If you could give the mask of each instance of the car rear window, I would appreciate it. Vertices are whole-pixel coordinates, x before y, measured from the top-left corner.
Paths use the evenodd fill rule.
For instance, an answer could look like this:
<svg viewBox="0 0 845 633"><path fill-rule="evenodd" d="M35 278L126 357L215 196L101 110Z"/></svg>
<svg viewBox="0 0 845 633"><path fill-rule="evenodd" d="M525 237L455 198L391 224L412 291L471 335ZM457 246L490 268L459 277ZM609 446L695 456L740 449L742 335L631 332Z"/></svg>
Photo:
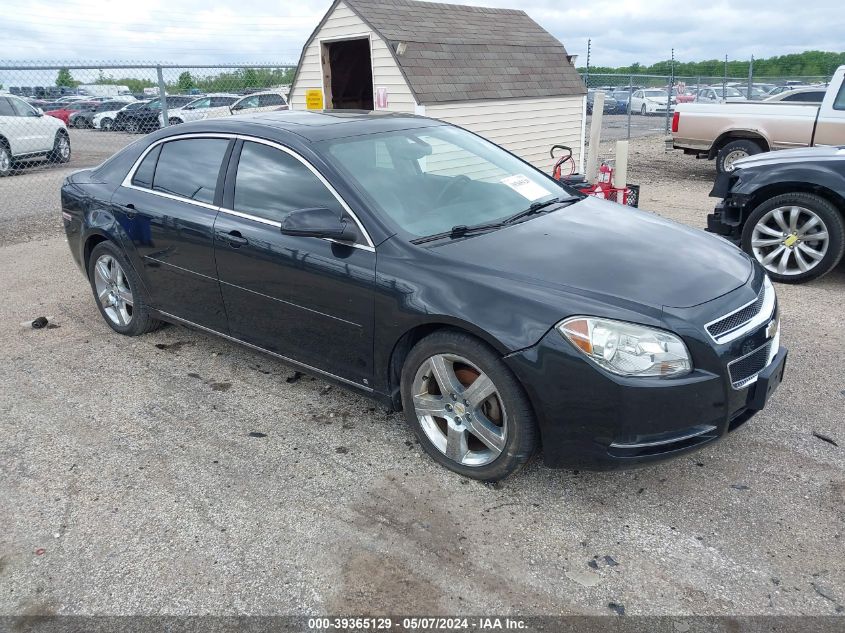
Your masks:
<svg viewBox="0 0 845 633"><path fill-rule="evenodd" d="M166 193L209 204L213 203L217 181L222 161L229 143L228 139L207 139L202 138L171 141L163 144L155 170L152 190Z"/></svg>

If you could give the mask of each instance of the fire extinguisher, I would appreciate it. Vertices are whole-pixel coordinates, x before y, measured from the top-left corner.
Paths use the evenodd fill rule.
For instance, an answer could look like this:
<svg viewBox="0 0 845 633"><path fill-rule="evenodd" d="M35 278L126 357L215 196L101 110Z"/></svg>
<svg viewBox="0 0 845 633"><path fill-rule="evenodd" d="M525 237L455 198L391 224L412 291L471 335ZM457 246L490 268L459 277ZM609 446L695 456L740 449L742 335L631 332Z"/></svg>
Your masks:
<svg viewBox="0 0 845 633"><path fill-rule="evenodd" d="M595 189L595 196L601 198L606 198L613 186L612 179L613 169L605 162L603 162L599 169L598 177Z"/></svg>

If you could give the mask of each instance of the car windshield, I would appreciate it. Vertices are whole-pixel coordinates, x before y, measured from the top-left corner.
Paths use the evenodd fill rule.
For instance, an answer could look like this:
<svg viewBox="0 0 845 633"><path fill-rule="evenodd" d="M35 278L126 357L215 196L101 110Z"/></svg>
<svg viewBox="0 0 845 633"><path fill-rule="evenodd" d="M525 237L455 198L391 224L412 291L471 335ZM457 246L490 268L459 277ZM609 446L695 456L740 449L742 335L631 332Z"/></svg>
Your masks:
<svg viewBox="0 0 845 633"><path fill-rule="evenodd" d="M435 126L324 141L320 143L329 159L367 195L378 210L401 230L415 237L434 235L448 231L457 226L469 226L497 222L525 210L533 204L550 201L559 196L569 197L573 194L554 181L500 148L464 130L448 126Z"/></svg>
<svg viewBox="0 0 845 633"><path fill-rule="evenodd" d="M666 91L660 90L645 90L643 94L646 97L666 97L667 95Z"/></svg>
<svg viewBox="0 0 845 633"><path fill-rule="evenodd" d="M729 97L742 97L743 95L736 89L731 87L727 87L724 92L724 96ZM720 88L714 88L715 92L719 97L723 96L723 90L720 86Z"/></svg>

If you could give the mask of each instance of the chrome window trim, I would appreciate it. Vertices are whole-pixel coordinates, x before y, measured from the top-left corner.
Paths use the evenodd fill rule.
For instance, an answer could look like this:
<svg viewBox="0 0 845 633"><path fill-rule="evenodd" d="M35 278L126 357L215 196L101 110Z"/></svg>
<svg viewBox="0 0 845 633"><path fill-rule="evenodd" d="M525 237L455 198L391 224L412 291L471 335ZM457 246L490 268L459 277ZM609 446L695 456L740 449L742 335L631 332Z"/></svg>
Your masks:
<svg viewBox="0 0 845 633"><path fill-rule="evenodd" d="M159 311L157 312L166 318L220 337L253 349L273 356L283 361L303 369L309 372L314 372L333 379L343 383L351 385L370 393L375 390L365 384L359 383L349 379L341 377L326 371L290 358L283 355L234 337L166 312Z"/></svg>
<svg viewBox="0 0 845 633"><path fill-rule="evenodd" d="M357 216L328 180L305 158L296 152L277 142L248 135L231 133L187 133L162 138L149 145L135 161L120 186L187 203L276 227L281 229L281 223L250 214L155 190L137 186L131 183L137 170L150 151L159 145L170 141L190 139L235 139L244 141L255 142L272 147L290 155L301 163L319 179L355 223L365 240L367 244L344 242L327 238L322 238L327 241L371 252L375 251L374 244L370 236Z"/></svg>
<svg viewBox="0 0 845 633"><path fill-rule="evenodd" d="M770 320L774 316L776 305L776 294L770 280L766 277L761 291L764 295L763 305L757 314L744 324L734 329L713 337L708 328L712 325L721 321L743 310L757 301L759 296L744 305L705 324L704 328L710 338L718 344L723 344L731 342L750 332Z"/></svg>

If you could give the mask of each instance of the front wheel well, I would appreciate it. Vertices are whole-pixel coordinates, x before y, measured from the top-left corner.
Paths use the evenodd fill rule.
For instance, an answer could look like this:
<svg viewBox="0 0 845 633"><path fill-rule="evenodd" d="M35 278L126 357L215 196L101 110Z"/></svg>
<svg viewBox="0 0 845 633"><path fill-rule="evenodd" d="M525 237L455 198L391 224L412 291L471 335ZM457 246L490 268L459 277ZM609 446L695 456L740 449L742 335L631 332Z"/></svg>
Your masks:
<svg viewBox="0 0 845 633"><path fill-rule="evenodd" d="M742 221L745 222L753 210L766 201L776 196L791 193L808 193L817 195L829 201L845 216L845 198L836 192L823 186L805 182L787 182L772 184L761 188L752 195L750 203L745 206L745 212Z"/></svg>
<svg viewBox="0 0 845 633"><path fill-rule="evenodd" d="M437 331L444 330L449 330L475 337L491 347L498 355L502 352L491 341L468 328L463 328L458 325L442 322L435 322L418 325L405 332L394 345L388 367L388 392L394 411L401 411L401 376L403 365L410 351L419 341Z"/></svg>

